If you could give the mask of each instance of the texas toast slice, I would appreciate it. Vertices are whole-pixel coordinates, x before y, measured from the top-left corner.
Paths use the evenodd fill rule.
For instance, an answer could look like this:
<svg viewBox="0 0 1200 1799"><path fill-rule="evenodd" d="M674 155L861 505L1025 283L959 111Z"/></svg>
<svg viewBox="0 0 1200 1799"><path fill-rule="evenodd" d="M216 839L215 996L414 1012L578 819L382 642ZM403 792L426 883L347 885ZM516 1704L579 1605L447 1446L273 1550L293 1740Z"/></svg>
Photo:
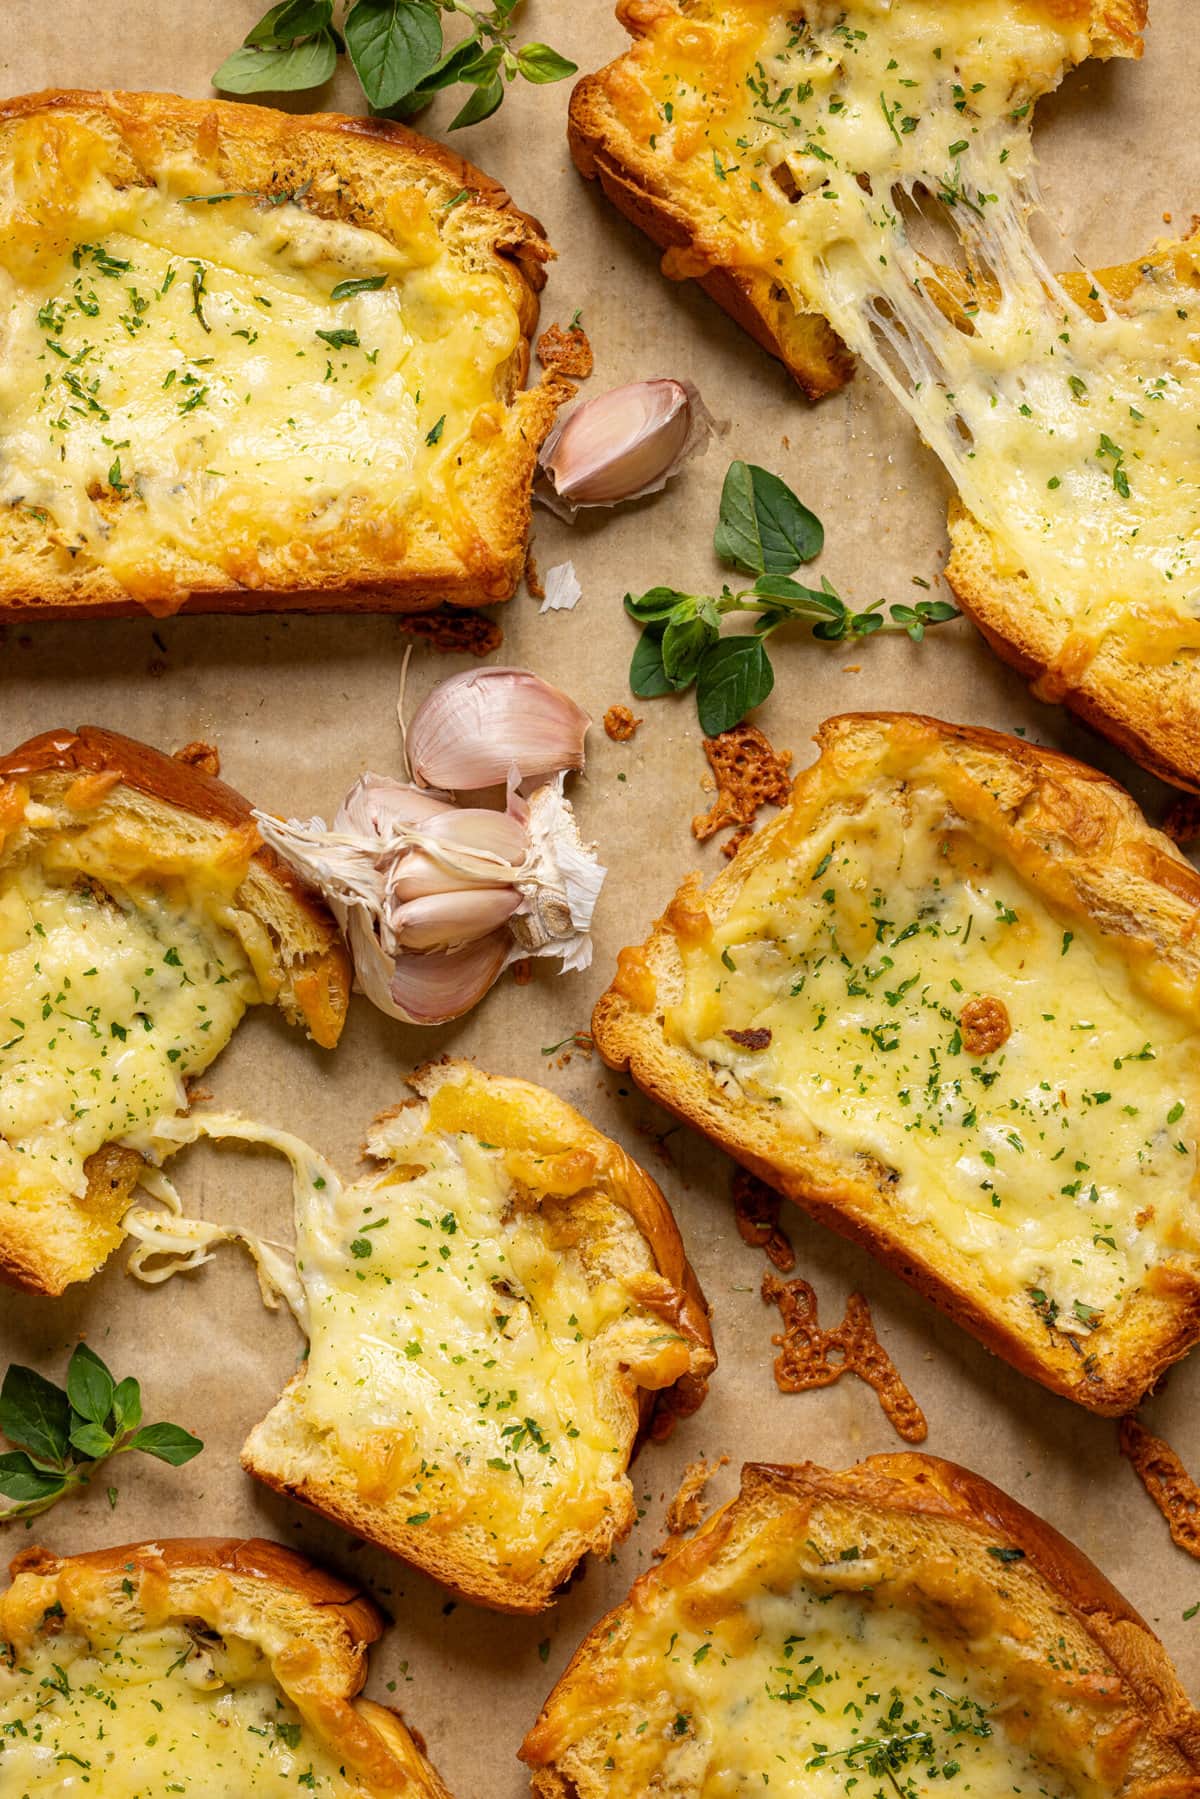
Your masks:
<svg viewBox="0 0 1200 1799"><path fill-rule="evenodd" d="M593 1629L556 1685L521 1750L539 1799L630 1799L650 1791L691 1799L720 1791L767 1791L793 1799L843 1799L848 1792L1001 1796L1183 1799L1200 1791L1200 1722L1162 1646L1139 1615L1071 1543L982 1478L958 1466L919 1454L879 1455L840 1473L814 1465L744 1467L740 1494L634 1586L628 1598Z"/></svg>
<svg viewBox="0 0 1200 1799"><path fill-rule="evenodd" d="M1197 1173L1200 877L1115 783L1067 757L997 733L897 713L831 719L819 731L820 759L798 777L785 814L753 837L705 893L695 876L685 883L644 945L622 951L616 978L595 1009L593 1032L604 1059L827 1225L863 1244L1021 1371L1097 1412L1124 1412L1200 1337L1200 1216Z"/></svg>
<svg viewBox="0 0 1200 1799"><path fill-rule="evenodd" d="M144 1164L136 1141L158 1118L187 1106L186 1082L209 1066L229 1039L248 1005L272 1003L324 1048L337 1044L348 1003L351 971L334 921L322 902L259 838L247 800L216 778L138 742L95 727L47 732L0 758L0 1218L0 1280L50 1295L93 1274L122 1239L121 1218Z"/></svg>
<svg viewBox="0 0 1200 1799"><path fill-rule="evenodd" d="M12 1583L0 1596L0 1780L8 1793L78 1790L98 1795L171 1793L205 1799L218 1792L244 1799L283 1799L301 1790L334 1799L449 1799L446 1789L396 1712L358 1696L366 1678L368 1649L382 1635L383 1621L370 1599L288 1549L267 1541L196 1538L139 1543L69 1557L36 1547L23 1551L12 1564Z"/></svg>

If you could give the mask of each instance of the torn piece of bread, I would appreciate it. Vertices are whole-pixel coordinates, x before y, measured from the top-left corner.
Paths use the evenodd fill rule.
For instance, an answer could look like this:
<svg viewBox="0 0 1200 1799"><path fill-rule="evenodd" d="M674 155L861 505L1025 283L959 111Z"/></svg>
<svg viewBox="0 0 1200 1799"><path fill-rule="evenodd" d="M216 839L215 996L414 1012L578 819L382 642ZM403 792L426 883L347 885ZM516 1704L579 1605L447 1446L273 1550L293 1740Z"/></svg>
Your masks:
<svg viewBox="0 0 1200 1799"><path fill-rule="evenodd" d="M321 900L259 839L247 801L220 781L136 741L94 727L46 732L0 760L0 1280L50 1295L93 1274L122 1239L121 1219L143 1166L136 1141L159 1117L187 1106L186 1080L207 1068L229 1039L248 1005L272 1002L324 1048L337 1043L348 1003L351 971L334 922Z"/></svg>
<svg viewBox="0 0 1200 1799"><path fill-rule="evenodd" d="M1041 697L1067 704L1166 780L1200 789L1200 491L1193 426L1200 404L1200 234L1160 246L1122 268L1055 277L1033 241L1027 220L1037 201L1031 128L1035 102L1088 56L1139 56L1146 8L1137 0L817 0L799 11L784 0L627 0L621 13L638 40L626 55L576 88L571 140L578 165L667 249L667 272L698 276L815 397L842 384L859 355L908 413L956 486L949 579L992 646L1031 679Z"/></svg>
<svg viewBox="0 0 1200 1799"><path fill-rule="evenodd" d="M1063 755L995 733L902 714L862 714L828 720L819 733L820 759L798 777L787 813L757 834L705 893L692 876L643 946L626 950L593 1018L594 1041L606 1060L824 1223L859 1242L1023 1372L1097 1412L1123 1413L1200 1337L1200 1224L1197 1163L1200 1087L1195 1048L1200 1012L1200 876L1115 783Z"/></svg>
<svg viewBox="0 0 1200 1799"><path fill-rule="evenodd" d="M586 1552L605 1553L629 1531L636 1514L627 1465L657 1403L681 1413L699 1406L715 1361L706 1307L665 1200L654 1182L575 1110L542 1088L451 1061L419 1071L411 1081L420 1096L377 1121L367 1144L374 1172L344 1188L302 1156L297 1161L297 1260L306 1300L310 1351L277 1405L247 1440L241 1460L250 1473L414 1564L469 1600L513 1613L541 1611Z"/></svg>
<svg viewBox="0 0 1200 1799"><path fill-rule="evenodd" d="M140 1543L71 1557L28 1548L12 1564L12 1584L0 1596L0 1787L13 1796L80 1790L103 1799L167 1793L206 1799L219 1792L240 1799L291 1799L299 1790L335 1799L450 1799L416 1736L393 1710L357 1697L367 1675L367 1651L381 1634L382 1620L368 1597L271 1541L195 1538Z"/></svg>
<svg viewBox="0 0 1200 1799"><path fill-rule="evenodd" d="M384 119L284 113L249 105L160 94L68 91L30 95L0 105L0 612L41 617L202 610L423 609L440 603L485 604L511 597L522 572L537 451L569 386L557 377L523 391L548 246L536 221L519 212L499 186L452 152Z"/></svg>
<svg viewBox="0 0 1200 1799"><path fill-rule="evenodd" d="M1200 1722L1159 1640L1108 1581L1071 1543L978 1475L933 1457L903 1453L876 1456L841 1473L814 1466L746 1466L739 1496L637 1583L626 1601L594 1627L561 1678L520 1751L540 1799L634 1799L653 1791L680 1799L762 1789L796 1799L843 1799L847 1793L970 1794L976 1799L1181 1798L1200 1790Z"/></svg>

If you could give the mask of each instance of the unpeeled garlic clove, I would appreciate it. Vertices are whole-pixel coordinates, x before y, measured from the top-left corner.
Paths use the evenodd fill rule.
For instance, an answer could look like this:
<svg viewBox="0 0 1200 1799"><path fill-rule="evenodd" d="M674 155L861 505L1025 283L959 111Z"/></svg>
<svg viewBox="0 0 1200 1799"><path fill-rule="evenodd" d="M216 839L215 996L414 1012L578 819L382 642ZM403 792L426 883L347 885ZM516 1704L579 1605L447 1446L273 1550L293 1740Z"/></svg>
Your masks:
<svg viewBox="0 0 1200 1799"><path fill-rule="evenodd" d="M505 928L452 954L385 954L369 921L360 910L350 916L348 936L358 978L364 992L377 1008L405 1023L427 1026L445 1023L466 1013L484 996L503 971L512 939Z"/></svg>
<svg viewBox="0 0 1200 1799"><path fill-rule="evenodd" d="M418 827L453 809L453 802L447 797L396 779L368 772L359 778L347 793L333 820L332 832L349 832L386 841L393 835L396 826Z"/></svg>
<svg viewBox="0 0 1200 1799"><path fill-rule="evenodd" d="M591 720L567 695L529 672L511 668L468 670L437 685L418 708L406 730L406 746L413 777L421 787L472 791L505 782L514 765L523 779L584 767L584 739Z"/></svg>
<svg viewBox="0 0 1200 1799"><path fill-rule="evenodd" d="M693 384L668 378L655 378L622 386L579 404L551 433L538 458L554 495L539 494L546 504L570 517L578 507L617 504L660 490L690 456L703 452L714 423Z"/></svg>
<svg viewBox="0 0 1200 1799"><path fill-rule="evenodd" d="M521 894L512 886L494 886L443 892L433 892L396 904L390 891L382 913L386 929L400 950L451 953L495 931L511 917L521 903Z"/></svg>

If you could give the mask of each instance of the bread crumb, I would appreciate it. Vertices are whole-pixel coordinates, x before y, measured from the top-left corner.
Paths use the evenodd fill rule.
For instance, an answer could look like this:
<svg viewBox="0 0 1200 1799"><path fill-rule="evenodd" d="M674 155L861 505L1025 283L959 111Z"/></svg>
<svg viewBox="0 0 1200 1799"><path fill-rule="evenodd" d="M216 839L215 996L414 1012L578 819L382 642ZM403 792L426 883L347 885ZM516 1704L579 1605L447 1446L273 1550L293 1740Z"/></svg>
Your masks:
<svg viewBox="0 0 1200 1799"><path fill-rule="evenodd" d="M1179 795L1169 808L1162 822L1162 829L1165 835L1177 844L1190 843L1200 836L1200 795L1192 794Z"/></svg>
<svg viewBox="0 0 1200 1799"><path fill-rule="evenodd" d="M532 962L530 958L524 956L511 964L511 972L514 983L519 986L528 985L532 979Z"/></svg>
<svg viewBox="0 0 1200 1799"><path fill-rule="evenodd" d="M614 742L625 742L630 740L643 720L641 716L635 716L629 708L623 705L615 704L606 709L603 720L603 727L607 736Z"/></svg>
<svg viewBox="0 0 1200 1799"><path fill-rule="evenodd" d="M697 839L704 842L727 825L744 826L750 824L763 803L785 805L790 793L789 769L792 761L791 752L776 752L759 728L744 722L701 744L717 784L716 799L707 814L693 817L691 830Z"/></svg>
<svg viewBox="0 0 1200 1799"><path fill-rule="evenodd" d="M594 372L594 356L588 337L580 325L574 323L565 331L554 323L537 339L536 353L540 365L571 378L586 379Z"/></svg>
<svg viewBox="0 0 1200 1799"><path fill-rule="evenodd" d="M695 1530L702 1521L706 1488L719 1469L727 1465L730 1457L723 1455L711 1463L701 1459L689 1463L685 1469L678 1488L668 1507L665 1517L666 1534L652 1552L657 1559L667 1556L676 1548L681 1538Z"/></svg>
<svg viewBox="0 0 1200 1799"><path fill-rule="evenodd" d="M862 664L851 664L849 665L844 665L842 672L849 673L856 673L861 672Z"/></svg>
<svg viewBox="0 0 1200 1799"><path fill-rule="evenodd" d="M780 1307L784 1331L771 1338L781 1351L774 1364L775 1383L782 1392L796 1392L832 1385L846 1372L855 1374L875 1391L884 1414L902 1439L913 1444L924 1441L927 1435L927 1421L887 1351L878 1340L866 1297L856 1292L849 1296L844 1320L830 1331L820 1328L815 1290L802 1277L785 1283L766 1273L762 1283L762 1300Z"/></svg>
<svg viewBox="0 0 1200 1799"><path fill-rule="evenodd" d="M731 1192L737 1229L744 1242L750 1246L763 1248L772 1264L782 1272L789 1272L795 1267L796 1255L790 1240L779 1224L781 1195L757 1177L742 1169L736 1169Z"/></svg>
<svg viewBox="0 0 1200 1799"><path fill-rule="evenodd" d="M1164 211L1162 214L1162 219L1164 223L1170 224L1173 219L1173 215L1171 211Z"/></svg>
<svg viewBox="0 0 1200 1799"><path fill-rule="evenodd" d="M220 755L217 747L201 740L196 740L178 748L172 753L174 759L188 766L196 768L213 777L219 777L221 768Z"/></svg>
<svg viewBox="0 0 1200 1799"><path fill-rule="evenodd" d="M1166 1521L1173 1541L1193 1558L1200 1559L1200 1490L1187 1472L1179 1458L1166 1442L1150 1433L1132 1414L1120 1420L1118 1439L1121 1452L1129 1460L1147 1492Z"/></svg>
<svg viewBox="0 0 1200 1799"><path fill-rule="evenodd" d="M445 607L421 613L399 617L396 621L401 631L424 640L435 651L449 653L465 652L482 658L497 649L503 641L503 631L499 624L478 612L463 608Z"/></svg>
<svg viewBox="0 0 1200 1799"><path fill-rule="evenodd" d="M527 590L531 597L538 600L545 600L545 588L540 576L532 545L531 543L527 548L524 570L524 578Z"/></svg>

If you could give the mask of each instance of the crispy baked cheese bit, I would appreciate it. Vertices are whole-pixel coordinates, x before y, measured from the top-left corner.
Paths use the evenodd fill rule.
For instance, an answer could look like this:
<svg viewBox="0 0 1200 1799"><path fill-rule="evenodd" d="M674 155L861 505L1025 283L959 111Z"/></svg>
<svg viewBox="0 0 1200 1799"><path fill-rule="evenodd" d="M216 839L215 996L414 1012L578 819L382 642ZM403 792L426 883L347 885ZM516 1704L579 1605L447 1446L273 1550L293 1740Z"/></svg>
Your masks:
<svg viewBox="0 0 1200 1799"><path fill-rule="evenodd" d="M186 1082L215 1060L250 1005L275 1002L323 1044L336 1043L348 997L348 971L331 916L259 842L247 803L219 781L111 733L87 730L35 738L0 763L0 1277L49 1293L92 1274L122 1238L121 1218L142 1164L134 1146L160 1117L187 1106Z"/></svg>
<svg viewBox="0 0 1200 1799"><path fill-rule="evenodd" d="M668 1408L686 1413L700 1404L714 1360L705 1306L661 1192L617 1147L546 1090L446 1062L412 1078L420 1097L377 1121L367 1143L375 1171L349 1186L296 1138L238 1120L200 1115L168 1122L157 1144L163 1153L199 1135L239 1135L274 1145L293 1162L297 1200L296 1309L310 1342L307 1357L279 1402L244 1445L243 1465L260 1478L423 1568L465 1596L504 1610L540 1611L585 1552L604 1553L631 1528L636 1510L626 1467L658 1394ZM186 1231L201 1254L212 1239L203 1225L137 1214L143 1258L187 1254Z"/></svg>
<svg viewBox="0 0 1200 1799"><path fill-rule="evenodd" d="M1056 279L1036 248L1027 221L1035 203L1032 115L1035 102L1088 55L1140 54L1138 0L1105 6L1014 0L814 0L802 10L770 0L682 0L636 11L636 48L577 92L574 110L577 158L638 216L633 190L676 227L686 226L689 248L667 253L672 273L732 272L737 293L814 393L839 384L847 367L804 315L820 314L889 387L946 466L962 499L950 577L971 606L1015 582L1014 604L1039 613L1040 629L1006 633L1044 673L1044 693L1053 698L1115 672L1114 660L1191 670L1200 641L1200 238L1165 248L1125 270ZM1172 737L1140 753L1196 782L1200 766ZM1108 721L1127 742L1135 719Z"/></svg>
<svg viewBox="0 0 1200 1799"><path fill-rule="evenodd" d="M754 838L707 893L686 884L645 948L622 952L620 974L597 1008L593 1031L602 1054L808 1209L877 1252L1023 1370L1098 1411L1125 1410L1200 1334L1200 1216L1197 1169L1200 878L1115 785L1071 760L998 735L901 715L860 715L830 721L820 730L821 760L798 779L787 815Z"/></svg>
<svg viewBox="0 0 1200 1799"><path fill-rule="evenodd" d="M740 1496L636 1584L627 1601L595 1626L553 1691L521 1751L540 1799L620 1799L662 1790L681 1799L764 1789L797 1799L842 1799L850 1793L971 1794L976 1799L1049 1799L1191 1789L1200 1760L1200 1723L1155 1636L1078 1550L977 1476L923 1455L878 1456L840 1475L814 1466L744 1468Z"/></svg>
<svg viewBox="0 0 1200 1799"><path fill-rule="evenodd" d="M159 96L62 94L11 102L0 115L0 607L97 605L171 613L192 593L261 609L289 592L328 597L376 588L378 604L508 598L520 573L535 451L554 414L554 387L521 393L545 242L499 190L460 160L398 127L332 117L296 119L261 109Z"/></svg>
<svg viewBox="0 0 1200 1799"><path fill-rule="evenodd" d="M403 1794L418 1799L448 1799L445 1789L396 1714L356 1697L366 1675L366 1649L380 1635L381 1621L370 1601L289 1551L267 1542L194 1539L135 1545L67 1559L29 1549L13 1564L13 1581L0 1601L0 1786L15 1797L83 1792L110 1799L167 1793L203 1798L214 1793L279 1799L308 1791L332 1799L376 1799Z"/></svg>

